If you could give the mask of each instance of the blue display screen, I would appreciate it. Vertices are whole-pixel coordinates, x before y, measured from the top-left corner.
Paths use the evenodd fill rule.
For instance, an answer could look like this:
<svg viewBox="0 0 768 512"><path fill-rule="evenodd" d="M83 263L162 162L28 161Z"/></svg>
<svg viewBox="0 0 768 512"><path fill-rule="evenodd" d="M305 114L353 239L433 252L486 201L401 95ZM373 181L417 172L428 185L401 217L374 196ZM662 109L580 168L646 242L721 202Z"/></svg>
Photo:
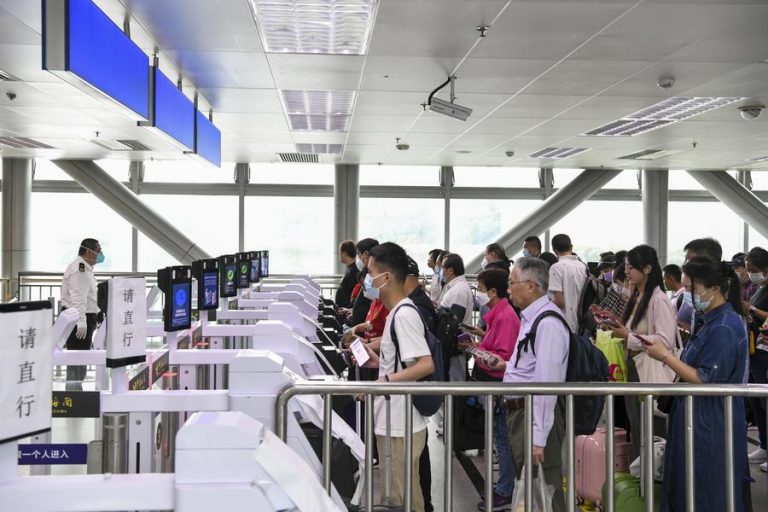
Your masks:
<svg viewBox="0 0 768 512"><path fill-rule="evenodd" d="M155 79L154 102L154 126L185 146L190 150L194 149L195 141L195 116L196 110L192 101L185 96L160 70L154 69Z"/></svg>
<svg viewBox="0 0 768 512"><path fill-rule="evenodd" d="M209 309L217 307L218 303L218 271L203 272L202 284L203 290L202 295L202 299L200 307L202 309Z"/></svg>
<svg viewBox="0 0 768 512"><path fill-rule="evenodd" d="M172 285L171 328L184 328L190 324L191 306L190 297L191 287L191 283L177 283Z"/></svg>
<svg viewBox="0 0 768 512"><path fill-rule="evenodd" d="M133 42L90 0L69 0L69 6L67 30L68 34L67 69L82 79L145 119L149 118L149 60L147 55Z"/></svg>
<svg viewBox="0 0 768 512"><path fill-rule="evenodd" d="M254 283L258 282L260 278L260 258L254 258L250 260L250 282Z"/></svg>
<svg viewBox="0 0 768 512"><path fill-rule="evenodd" d="M195 152L200 156L218 167L221 167L221 132L208 119L208 118L197 110L196 115L196 123Z"/></svg>
<svg viewBox="0 0 768 512"><path fill-rule="evenodd" d="M261 251L261 277L269 277L269 251Z"/></svg>

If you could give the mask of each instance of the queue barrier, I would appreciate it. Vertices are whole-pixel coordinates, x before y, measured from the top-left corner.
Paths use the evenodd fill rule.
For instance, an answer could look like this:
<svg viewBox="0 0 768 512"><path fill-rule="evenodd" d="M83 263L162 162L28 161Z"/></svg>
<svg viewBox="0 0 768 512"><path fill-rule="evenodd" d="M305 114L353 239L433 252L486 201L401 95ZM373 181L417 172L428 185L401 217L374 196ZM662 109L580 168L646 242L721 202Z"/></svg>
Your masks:
<svg viewBox="0 0 768 512"><path fill-rule="evenodd" d="M724 397L726 488L727 512L735 512L735 493L741 491L735 485L733 475L734 462L733 443L733 396L768 398L768 385L716 385L617 383L537 383L525 384L465 382L460 383L440 382L431 383L313 382L290 384L278 394L276 402L276 425L278 437L286 441L288 405L291 398L298 395L323 395L325 424L322 446L323 484L327 492L331 490L331 447L332 395L364 395L365 402L365 511L373 511L373 415L373 397L379 395L405 395L405 469L404 510L412 510L412 475L410 462L413 454L413 395L444 395L444 510L453 511L453 477L452 473L453 439L453 401L455 396L482 396L486 411L492 410L494 396L519 396L525 398L525 510L533 510L533 478L532 459L533 437L533 396L565 396L567 482L566 503L568 512L575 512L575 437L566 433L574 431L574 396L601 395L606 397L606 482L614 482L614 399L616 395L643 397L642 415L646 425L651 425L654 408L652 397L672 395L685 397L685 440L686 512L695 512L694 433L694 397ZM654 468L652 463L644 463L641 480L645 491L645 512L654 512ZM485 510L492 510L493 482L492 449L485 450ZM647 461L653 461L653 429L645 428L642 458ZM606 485L605 512L614 512L614 485ZM493 414L485 414L485 439L493 438Z"/></svg>

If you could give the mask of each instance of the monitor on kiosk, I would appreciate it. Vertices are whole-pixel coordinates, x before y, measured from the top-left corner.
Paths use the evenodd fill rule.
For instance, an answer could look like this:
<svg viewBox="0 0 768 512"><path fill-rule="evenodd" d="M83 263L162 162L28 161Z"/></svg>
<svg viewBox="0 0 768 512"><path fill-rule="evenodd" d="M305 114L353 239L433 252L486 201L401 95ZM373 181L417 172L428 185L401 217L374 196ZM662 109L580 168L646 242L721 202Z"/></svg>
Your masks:
<svg viewBox="0 0 768 512"><path fill-rule="evenodd" d="M260 277L269 277L269 251L267 250L260 251L261 255L261 270Z"/></svg>
<svg viewBox="0 0 768 512"><path fill-rule="evenodd" d="M191 328L191 302L192 270L190 266L175 266L157 270L158 286L166 296L163 309L164 331L172 332Z"/></svg>
<svg viewBox="0 0 768 512"><path fill-rule="evenodd" d="M251 283L258 283L260 279L261 275L261 253L258 251L253 251L249 253L250 265L250 274L249 279Z"/></svg>
<svg viewBox="0 0 768 512"><path fill-rule="evenodd" d="M210 310L214 310L218 308L219 287L219 260L215 259L206 259L193 262L192 266L193 276L197 281L198 285L197 290L197 308L199 311Z"/></svg>
<svg viewBox="0 0 768 512"><path fill-rule="evenodd" d="M249 288L250 284L250 276L251 270L250 253L245 252L237 253L237 270L236 287L239 289Z"/></svg>
<svg viewBox="0 0 768 512"><path fill-rule="evenodd" d="M219 257L220 283L220 297L225 298L237 296L237 275L237 261L235 255L225 255Z"/></svg>

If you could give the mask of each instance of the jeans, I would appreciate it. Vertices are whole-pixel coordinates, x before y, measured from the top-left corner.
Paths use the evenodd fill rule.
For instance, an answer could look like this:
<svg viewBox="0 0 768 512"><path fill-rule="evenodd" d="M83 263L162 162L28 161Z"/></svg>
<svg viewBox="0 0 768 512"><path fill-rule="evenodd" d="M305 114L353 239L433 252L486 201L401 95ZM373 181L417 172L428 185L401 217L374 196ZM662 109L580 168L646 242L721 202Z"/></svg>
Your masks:
<svg viewBox="0 0 768 512"><path fill-rule="evenodd" d="M508 498L511 497L514 489L515 467L508 441L505 405L502 403L494 407L494 440L496 447L496 451L499 462L499 478L495 486L495 494Z"/></svg>

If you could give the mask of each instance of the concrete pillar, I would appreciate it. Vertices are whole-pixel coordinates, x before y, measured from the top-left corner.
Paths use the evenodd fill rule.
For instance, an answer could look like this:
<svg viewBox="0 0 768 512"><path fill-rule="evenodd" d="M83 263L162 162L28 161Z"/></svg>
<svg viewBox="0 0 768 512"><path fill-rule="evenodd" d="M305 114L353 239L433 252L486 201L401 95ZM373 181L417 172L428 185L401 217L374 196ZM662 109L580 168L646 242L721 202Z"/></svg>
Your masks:
<svg viewBox="0 0 768 512"><path fill-rule="evenodd" d="M451 191L455 183L453 166L446 166L440 168L440 180L441 190L444 200L444 250L450 250L451 203Z"/></svg>
<svg viewBox="0 0 768 512"><path fill-rule="evenodd" d="M245 251L244 245L245 229L244 222L245 224L245 190L250 178L250 168L248 163L237 163L235 166L235 181L237 185L239 202L238 210L239 212L238 224L239 250L241 252Z"/></svg>
<svg viewBox="0 0 768 512"><path fill-rule="evenodd" d="M666 265L668 238L668 197L669 193L668 182L668 170L642 170L642 195L644 227L644 243L653 247L657 250L659 262L662 267Z"/></svg>
<svg viewBox="0 0 768 512"><path fill-rule="evenodd" d="M132 191L138 195L140 183L144 180L144 161L131 161L129 167L129 180ZM132 226L132 272L138 272L138 243L139 245L138 238L139 230L134 226Z"/></svg>
<svg viewBox="0 0 768 512"><path fill-rule="evenodd" d="M33 165L33 159L9 158L2 158L2 277L9 280L10 284L3 292L3 298L7 300L15 294L18 289L18 272L29 269L30 244L31 200Z"/></svg>
<svg viewBox="0 0 768 512"><path fill-rule="evenodd" d="M358 241L359 198L360 194L359 177L359 164L336 164L335 169L334 196L334 246L332 252L337 273L342 273L346 270L338 260L338 248L341 242L349 239Z"/></svg>

